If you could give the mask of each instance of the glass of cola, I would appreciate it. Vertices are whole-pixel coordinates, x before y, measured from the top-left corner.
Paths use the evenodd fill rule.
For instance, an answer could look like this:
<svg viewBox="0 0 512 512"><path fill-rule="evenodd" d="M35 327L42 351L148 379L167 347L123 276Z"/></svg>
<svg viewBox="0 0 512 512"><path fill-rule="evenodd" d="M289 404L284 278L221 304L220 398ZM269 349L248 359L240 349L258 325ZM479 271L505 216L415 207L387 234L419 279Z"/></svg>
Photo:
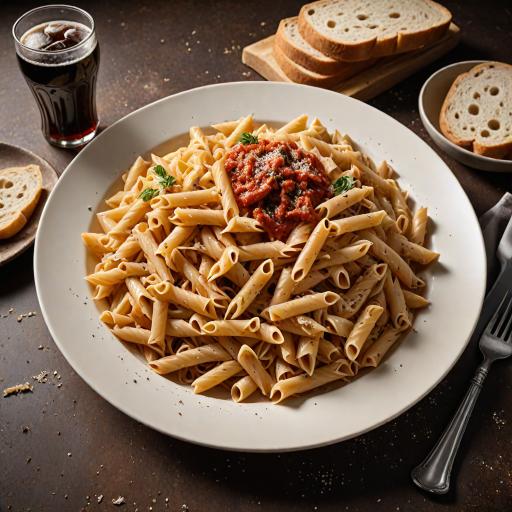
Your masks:
<svg viewBox="0 0 512 512"><path fill-rule="evenodd" d="M99 62L99 47L96 36L93 18L85 11L76 7L64 5L49 5L36 8L22 15L13 25L13 34L19 66L40 110L43 134L49 143L59 147L70 148L80 147L90 141L96 134L99 123L96 107L95 93Z"/></svg>

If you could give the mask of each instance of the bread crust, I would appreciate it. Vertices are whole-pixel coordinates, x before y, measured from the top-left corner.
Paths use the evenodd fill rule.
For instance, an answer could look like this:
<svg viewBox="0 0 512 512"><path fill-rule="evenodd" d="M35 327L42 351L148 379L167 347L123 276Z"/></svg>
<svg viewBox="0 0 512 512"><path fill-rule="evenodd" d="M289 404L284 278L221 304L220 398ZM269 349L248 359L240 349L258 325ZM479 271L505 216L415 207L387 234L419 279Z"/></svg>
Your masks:
<svg viewBox="0 0 512 512"><path fill-rule="evenodd" d="M345 67L338 73L334 75L324 75L312 72L302 67L288 57L275 42L274 44L273 53L274 58L281 69L289 79L296 83L304 84L323 87L331 87L369 67L375 62L375 60L353 63Z"/></svg>
<svg viewBox="0 0 512 512"><path fill-rule="evenodd" d="M325 60L321 60L309 54L297 45L286 35L285 23L298 19L296 18L287 18L280 21L275 38L275 43L288 58L304 68L316 73L323 75L333 75L343 69L347 64L333 59L325 55Z"/></svg>
<svg viewBox="0 0 512 512"><path fill-rule="evenodd" d="M22 212L17 212L7 224L0 225L0 239L6 239L10 238L19 232L26 224L28 219Z"/></svg>
<svg viewBox="0 0 512 512"><path fill-rule="evenodd" d="M459 85L467 79L472 73L487 69L490 65L510 68L512 73L512 65L498 62L487 62L475 66L466 72L459 75L452 84L444 100L439 117L439 123L440 129L445 137L455 144L483 156L500 159L508 159L512 158L512 141L493 145L484 145L480 143L474 138L470 138L464 139L457 136L454 132L447 118L447 110L451 103L453 98L457 92Z"/></svg>
<svg viewBox="0 0 512 512"><path fill-rule="evenodd" d="M352 62L366 60L409 51L429 45L438 40L446 33L451 22L452 16L449 10L432 0L423 0L444 14L445 19L440 23L423 30L412 32L398 32L394 35L383 38L374 37L356 42L340 42L326 36L318 31L307 19L307 11L320 2L314 2L303 6L300 10L298 24L299 31L303 38L312 46L324 54L336 60Z"/></svg>

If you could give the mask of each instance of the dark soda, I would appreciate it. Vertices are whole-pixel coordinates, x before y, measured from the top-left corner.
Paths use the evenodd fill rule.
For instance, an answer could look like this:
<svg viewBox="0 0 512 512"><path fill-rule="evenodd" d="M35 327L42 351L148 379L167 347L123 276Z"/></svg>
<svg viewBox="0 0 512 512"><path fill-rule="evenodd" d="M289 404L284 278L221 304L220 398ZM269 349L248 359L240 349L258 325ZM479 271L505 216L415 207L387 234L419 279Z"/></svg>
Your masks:
<svg viewBox="0 0 512 512"><path fill-rule="evenodd" d="M93 138L98 126L98 118L96 108L95 93L100 54L98 42L94 41L94 45L75 51L81 43L85 43L91 32L89 28L77 22L67 21L53 21L38 25L25 32L19 41L23 46L37 52L37 61L17 53L19 65L36 100L41 113L43 133L50 142L65 147L74 147L82 144Z"/></svg>

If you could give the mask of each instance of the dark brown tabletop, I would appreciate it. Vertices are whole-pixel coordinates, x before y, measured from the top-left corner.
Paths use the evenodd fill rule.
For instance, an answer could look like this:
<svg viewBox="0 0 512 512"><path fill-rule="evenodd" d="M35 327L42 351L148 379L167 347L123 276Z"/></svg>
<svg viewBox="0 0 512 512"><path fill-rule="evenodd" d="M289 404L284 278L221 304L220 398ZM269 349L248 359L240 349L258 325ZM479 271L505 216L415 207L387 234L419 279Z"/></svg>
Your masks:
<svg viewBox="0 0 512 512"><path fill-rule="evenodd" d="M447 378L424 400L394 421L359 438L322 449L286 454L242 454L204 448L171 439L134 421L108 404L75 374L55 346L41 316L34 285L31 250L0 269L0 388L29 380L34 386L33 392L0 400L0 511L67 511L116 509L111 500L121 496L127 501L120 510L163 510L199 512L245 511L509 511L512 507L512 369L508 363L497 364L488 378L456 463L454 491L444 498L434 498L415 489L409 477L410 469L424 457L449 420L466 389L478 359L476 348L470 346ZM124 115L156 99L204 84L261 79L241 63L242 47L274 32L279 19L297 14L300 2L291 0L227 1L75 1L94 16L102 51L97 102L103 128ZM404 123L434 148L454 172L479 215L496 202L504 192L512 190L512 176L475 171L458 164L434 147L418 119L417 98L421 85L433 71L451 62L484 58L510 62L512 43L512 5L508 2L446 1L462 31L462 41L455 50L370 103ZM39 154L62 172L75 153L50 147L41 136L38 110L17 67L10 28L17 17L40 2L17 1L0 3L0 141L21 145ZM47 383L38 383L31 377L47 369ZM432 194L443 193L432 182ZM19 314L36 313L17 321Z"/></svg>

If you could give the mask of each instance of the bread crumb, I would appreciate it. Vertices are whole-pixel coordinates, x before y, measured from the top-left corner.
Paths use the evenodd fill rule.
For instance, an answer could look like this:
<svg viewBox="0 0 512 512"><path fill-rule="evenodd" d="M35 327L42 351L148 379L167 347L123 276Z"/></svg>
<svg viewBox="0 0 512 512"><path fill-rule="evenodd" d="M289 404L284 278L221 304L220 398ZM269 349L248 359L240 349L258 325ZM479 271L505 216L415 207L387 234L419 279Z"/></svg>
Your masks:
<svg viewBox="0 0 512 512"><path fill-rule="evenodd" d="M103 498L103 495L99 495L97 498L97 502L98 504L102 502Z"/></svg>
<svg viewBox="0 0 512 512"><path fill-rule="evenodd" d="M21 393L32 392L33 390L33 386L27 382L23 384L19 384L9 387L8 387L3 390L3 394L4 398L13 395Z"/></svg>
<svg viewBox="0 0 512 512"><path fill-rule="evenodd" d="M121 496L117 497L119 498L113 499L112 500L112 504L117 506L121 506L121 505L125 504L125 498Z"/></svg>
<svg viewBox="0 0 512 512"><path fill-rule="evenodd" d="M46 383L48 379L47 380L48 375L48 371L44 370L42 370L39 374L32 376L33 379L40 383Z"/></svg>

